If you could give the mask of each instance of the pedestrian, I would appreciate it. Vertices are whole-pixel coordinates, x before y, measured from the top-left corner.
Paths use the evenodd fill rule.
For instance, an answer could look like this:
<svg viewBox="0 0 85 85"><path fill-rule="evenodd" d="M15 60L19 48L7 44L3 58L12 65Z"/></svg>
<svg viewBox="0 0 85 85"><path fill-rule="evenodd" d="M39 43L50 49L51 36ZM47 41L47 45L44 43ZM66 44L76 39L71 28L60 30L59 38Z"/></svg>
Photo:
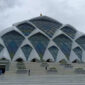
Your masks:
<svg viewBox="0 0 85 85"><path fill-rule="evenodd" d="M28 71L28 75L30 76L30 68Z"/></svg>
<svg viewBox="0 0 85 85"><path fill-rule="evenodd" d="M47 66L46 65L45 70L47 70Z"/></svg>

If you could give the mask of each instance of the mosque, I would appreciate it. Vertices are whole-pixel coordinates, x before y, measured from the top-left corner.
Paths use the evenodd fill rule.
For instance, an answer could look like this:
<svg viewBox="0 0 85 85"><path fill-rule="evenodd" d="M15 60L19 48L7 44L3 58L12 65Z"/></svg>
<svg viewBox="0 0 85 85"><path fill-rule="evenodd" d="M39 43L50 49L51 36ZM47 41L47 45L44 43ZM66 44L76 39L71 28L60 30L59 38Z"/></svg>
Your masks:
<svg viewBox="0 0 85 85"><path fill-rule="evenodd" d="M17 62L62 62L60 61L64 60L69 63L81 63L85 62L85 34L78 31L72 26L68 24L65 25L58 21L47 16L43 16L42 13L39 17L31 18L33 19L23 21L18 23L13 24L12 26L0 32L0 69L6 69L2 71L8 70L8 69L12 63Z"/></svg>

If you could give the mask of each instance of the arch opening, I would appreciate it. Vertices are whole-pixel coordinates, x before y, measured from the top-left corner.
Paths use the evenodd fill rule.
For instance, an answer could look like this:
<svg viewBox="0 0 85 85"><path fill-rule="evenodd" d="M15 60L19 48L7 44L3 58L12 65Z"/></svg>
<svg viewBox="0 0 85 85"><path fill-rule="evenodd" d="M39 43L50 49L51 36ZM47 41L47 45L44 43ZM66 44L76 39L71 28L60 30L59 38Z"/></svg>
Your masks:
<svg viewBox="0 0 85 85"><path fill-rule="evenodd" d="M32 62L39 62L39 60L35 58L30 61Z"/></svg>
<svg viewBox="0 0 85 85"><path fill-rule="evenodd" d="M46 62L52 62L52 59L47 59Z"/></svg>
<svg viewBox="0 0 85 85"><path fill-rule="evenodd" d="M72 61L72 63L80 63L78 59L74 59L76 60Z"/></svg>
<svg viewBox="0 0 85 85"><path fill-rule="evenodd" d="M21 58L16 59L17 62L21 62L25 61Z"/></svg>

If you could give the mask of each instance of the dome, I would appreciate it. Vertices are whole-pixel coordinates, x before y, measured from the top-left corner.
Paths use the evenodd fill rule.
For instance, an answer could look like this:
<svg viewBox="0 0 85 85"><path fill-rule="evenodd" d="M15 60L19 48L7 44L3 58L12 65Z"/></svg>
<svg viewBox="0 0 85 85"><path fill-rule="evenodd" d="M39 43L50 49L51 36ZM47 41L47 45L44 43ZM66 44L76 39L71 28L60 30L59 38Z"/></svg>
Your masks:
<svg viewBox="0 0 85 85"><path fill-rule="evenodd" d="M29 62L35 59L35 60L42 61L44 60L45 61L51 60L53 62L58 62L64 59L65 60L69 62L74 62L72 61L79 60L80 62L84 62L85 42L85 34L82 33L78 31L72 26L68 24L66 25L64 25L58 21L47 16L40 16L29 20L27 20L17 23L10 27L0 33L0 58L3 58L2 54L8 54L3 57L10 57L6 59L8 59L12 61L14 61L18 59L21 59L25 61L29 61Z"/></svg>

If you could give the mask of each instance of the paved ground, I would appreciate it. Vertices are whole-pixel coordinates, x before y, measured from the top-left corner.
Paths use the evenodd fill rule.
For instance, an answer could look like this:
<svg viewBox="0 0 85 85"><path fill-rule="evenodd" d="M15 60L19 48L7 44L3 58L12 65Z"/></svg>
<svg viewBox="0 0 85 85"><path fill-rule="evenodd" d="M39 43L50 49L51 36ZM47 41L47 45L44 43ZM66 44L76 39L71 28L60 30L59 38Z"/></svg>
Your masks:
<svg viewBox="0 0 85 85"><path fill-rule="evenodd" d="M0 85L85 85L85 75L49 75L35 76L21 75L8 75L10 76L6 75L8 76L4 75L6 76L3 75L1 76L0 77Z"/></svg>

